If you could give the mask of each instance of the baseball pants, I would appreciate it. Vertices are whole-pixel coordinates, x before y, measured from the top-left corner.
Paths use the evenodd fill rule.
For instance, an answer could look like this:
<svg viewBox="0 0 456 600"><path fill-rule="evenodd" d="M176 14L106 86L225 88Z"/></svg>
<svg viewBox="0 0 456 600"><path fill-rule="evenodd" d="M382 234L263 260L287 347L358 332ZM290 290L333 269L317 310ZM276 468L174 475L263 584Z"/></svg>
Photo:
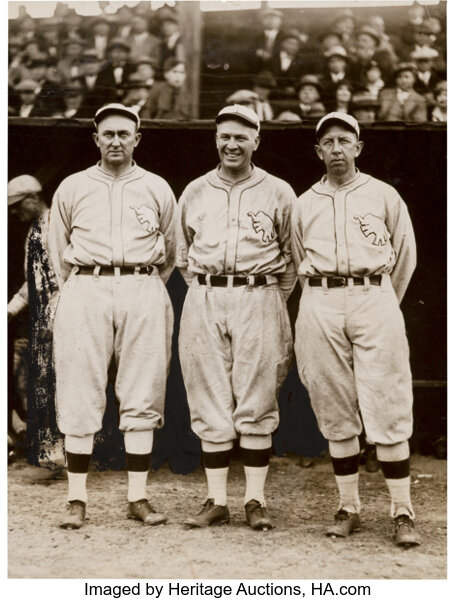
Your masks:
<svg viewBox="0 0 456 600"><path fill-rule="evenodd" d="M187 293L182 315L179 339L179 355L190 409L192 430L203 440L216 443L226 442L234 439L240 434L269 435L277 428L279 421L277 395L288 371L292 352L292 335L286 306L279 287L276 283L257 287L210 287L199 284L195 277Z"/></svg>
<svg viewBox="0 0 456 600"><path fill-rule="evenodd" d="M383 275L381 287L370 284L340 288L311 287L306 279L303 289L297 321L295 347L299 375L308 392L321 431L326 439L335 441L344 440L360 434L362 429L361 413L368 439L373 443L389 445L407 440L412 435L412 382L409 361L409 352L403 316L388 275Z"/></svg>
<svg viewBox="0 0 456 600"><path fill-rule="evenodd" d="M113 354L117 367L115 390L120 406L120 430L148 430L162 426L167 376L170 361L173 312L166 288L155 269L153 274L132 274L112 276L79 275L73 272L62 288L54 320L54 355L56 375L56 402L58 427L62 433L77 436L92 434L100 430L106 405L107 370Z"/></svg>

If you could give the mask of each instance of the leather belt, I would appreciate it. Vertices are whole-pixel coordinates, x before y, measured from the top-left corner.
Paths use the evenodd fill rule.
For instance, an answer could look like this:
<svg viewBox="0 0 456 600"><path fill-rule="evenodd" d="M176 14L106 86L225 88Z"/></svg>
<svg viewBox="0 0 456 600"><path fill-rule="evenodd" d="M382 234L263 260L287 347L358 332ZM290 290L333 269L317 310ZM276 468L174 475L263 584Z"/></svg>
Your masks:
<svg viewBox="0 0 456 600"><path fill-rule="evenodd" d="M119 267L109 266L101 266L99 269L98 275L103 276L113 276L116 274L116 270L120 275L145 274L149 275L154 272L154 265L149 265L147 266L123 266ZM96 267L92 266L79 266L76 274L81 275L96 275Z"/></svg>
<svg viewBox="0 0 456 600"><path fill-rule="evenodd" d="M349 280L352 280L354 285L365 285L365 279L362 277L351 277L334 276L325 278L321 277L314 277L308 278L309 285L313 287L322 287L323 279L326 279L328 288L336 288L347 287L349 283ZM370 284L375 285L381 285L382 277L381 275L375 275L367 278Z"/></svg>
<svg viewBox="0 0 456 600"><path fill-rule="evenodd" d="M232 276L232 284L234 287L250 285L257 286L267 285L267 280L266 276L262 275L253 276L253 283L249 283L249 277L244 277ZM210 275L210 285L217 287L227 287L230 279L228 276ZM206 285L206 275L202 274L197 274L198 282L202 285Z"/></svg>

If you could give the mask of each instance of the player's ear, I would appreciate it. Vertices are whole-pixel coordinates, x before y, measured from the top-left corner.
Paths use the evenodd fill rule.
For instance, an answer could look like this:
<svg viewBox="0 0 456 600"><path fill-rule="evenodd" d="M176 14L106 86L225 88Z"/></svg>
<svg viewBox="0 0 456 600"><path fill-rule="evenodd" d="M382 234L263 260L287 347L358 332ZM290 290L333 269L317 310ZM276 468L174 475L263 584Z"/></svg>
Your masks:
<svg viewBox="0 0 456 600"><path fill-rule="evenodd" d="M364 146L364 142L360 140L358 140L357 144L356 153L356 157L358 157L361 153L362 150Z"/></svg>
<svg viewBox="0 0 456 600"><path fill-rule="evenodd" d="M316 152L316 153L320 160L323 160L323 157L321 149L319 145L315 143L314 148Z"/></svg>
<svg viewBox="0 0 456 600"><path fill-rule="evenodd" d="M95 143L98 148L99 146L99 137L97 132L92 133L93 137Z"/></svg>
<svg viewBox="0 0 456 600"><path fill-rule="evenodd" d="M138 132L135 135L135 142L134 147L137 147L142 137L142 133Z"/></svg>
<svg viewBox="0 0 456 600"><path fill-rule="evenodd" d="M257 134L254 141L254 151L256 151L258 149L261 139L259 134Z"/></svg>

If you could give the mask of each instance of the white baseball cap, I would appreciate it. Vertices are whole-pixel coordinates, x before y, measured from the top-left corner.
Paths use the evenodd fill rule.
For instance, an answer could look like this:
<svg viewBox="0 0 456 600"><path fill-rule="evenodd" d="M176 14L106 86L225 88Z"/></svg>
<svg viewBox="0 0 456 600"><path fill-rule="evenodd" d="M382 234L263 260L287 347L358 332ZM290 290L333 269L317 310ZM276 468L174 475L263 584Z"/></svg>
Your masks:
<svg viewBox="0 0 456 600"><path fill-rule="evenodd" d="M342 122L355 132L359 138L360 132L359 124L356 119L350 115L345 113L337 112L331 112L322 117L316 126L316 134L318 134L324 124L330 121Z"/></svg>
<svg viewBox="0 0 456 600"><path fill-rule="evenodd" d="M259 131L260 129L260 121L258 116L254 110L243 105L238 104L234 104L225 107L221 109L217 116L215 120L217 124L232 117L239 119L247 123L252 126Z"/></svg>
<svg viewBox="0 0 456 600"><path fill-rule="evenodd" d="M119 114L124 116L134 121L139 129L141 123L140 118L137 112L132 108L124 105L120 103L110 103L98 109L95 116L93 121L96 127L102 119L107 116L111 114Z"/></svg>
<svg viewBox="0 0 456 600"><path fill-rule="evenodd" d="M26 175L21 175L14 178L8 182L8 187L7 191L8 195L8 206L10 206L21 201L29 195L40 192L42 191L42 187L39 181L33 176L25 174Z"/></svg>

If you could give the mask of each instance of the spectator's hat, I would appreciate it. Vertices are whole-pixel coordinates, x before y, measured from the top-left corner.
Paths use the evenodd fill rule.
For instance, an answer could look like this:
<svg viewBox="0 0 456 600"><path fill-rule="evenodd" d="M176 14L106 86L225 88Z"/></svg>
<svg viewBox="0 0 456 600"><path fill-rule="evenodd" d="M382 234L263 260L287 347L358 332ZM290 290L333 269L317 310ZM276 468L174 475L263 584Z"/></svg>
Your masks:
<svg viewBox="0 0 456 600"><path fill-rule="evenodd" d="M80 81L76 77L66 82L63 87L64 93L66 97L75 97L81 95L83 92L83 87Z"/></svg>
<svg viewBox="0 0 456 600"><path fill-rule="evenodd" d="M116 37L111 40L107 46L107 51L110 51L111 49L120 47L123 48L129 52L131 48L129 43L125 38L121 37Z"/></svg>
<svg viewBox="0 0 456 600"><path fill-rule="evenodd" d="M31 79L22 79L13 89L17 92L35 92L39 85L35 80Z"/></svg>
<svg viewBox="0 0 456 600"><path fill-rule="evenodd" d="M8 39L8 46L9 48L13 47L22 48L24 44L23 39L19 36L10 36Z"/></svg>
<svg viewBox="0 0 456 600"><path fill-rule="evenodd" d="M84 51L81 56L82 62L99 62L100 60L98 56L98 54L95 48L91 48L84 50Z"/></svg>
<svg viewBox="0 0 456 600"><path fill-rule="evenodd" d="M346 59L347 61L347 52L343 46L336 46L332 48L331 48L324 53L325 58L328 60L333 57L335 56Z"/></svg>
<svg viewBox="0 0 456 600"><path fill-rule="evenodd" d="M434 34L434 28L433 23L428 21L430 20L426 20L419 24L415 25L414 28L415 33L422 33L430 35Z"/></svg>
<svg viewBox="0 0 456 600"><path fill-rule="evenodd" d="M439 52L435 49L427 46L419 46L410 54L410 58L415 61L423 60L427 61L428 60L434 60L439 56Z"/></svg>
<svg viewBox="0 0 456 600"><path fill-rule="evenodd" d="M144 64L148 64L153 67L156 68L157 65L155 60L150 57L146 55L141 55L134 58L133 57L132 63L137 66L137 65Z"/></svg>
<svg viewBox="0 0 456 600"><path fill-rule="evenodd" d="M268 71L262 71L257 74L254 78L253 82L255 86L261 87L263 88L272 89L276 88L277 84L272 72Z"/></svg>
<svg viewBox="0 0 456 600"><path fill-rule="evenodd" d="M369 108L376 109L381 105L377 99L373 94L368 91L361 90L353 94L351 102L354 108Z"/></svg>
<svg viewBox="0 0 456 600"><path fill-rule="evenodd" d="M39 181L34 177L30 175L21 175L14 178L8 182L8 188L7 192L8 196L8 206L10 206L25 199L28 195L38 193L42 191L42 187Z"/></svg>
<svg viewBox="0 0 456 600"><path fill-rule="evenodd" d="M363 25L363 26L359 28L356 32L356 36L362 35L362 34L370 36L375 42L377 46L381 43L381 38L378 32L372 27L368 25Z"/></svg>
<svg viewBox="0 0 456 600"><path fill-rule="evenodd" d="M62 46L65 48L69 46L70 45L78 45L82 48L86 47L87 44L85 40L78 36L74 36L68 38L63 41Z"/></svg>
<svg viewBox="0 0 456 600"><path fill-rule="evenodd" d="M273 8L268 7L270 8L265 8L265 9L261 11L261 16L268 16L266 15L281 17L279 18L283 18L283 12L277 9Z"/></svg>
<svg viewBox="0 0 456 600"><path fill-rule="evenodd" d="M136 89L145 88L150 89L152 86L152 84L144 79L140 74L136 73L132 73L128 78L127 82L122 86L125 89Z"/></svg>
<svg viewBox="0 0 456 600"><path fill-rule="evenodd" d="M38 29L41 30L58 29L60 25L60 21L58 18L54 17L48 17L50 18L45 18L40 20Z"/></svg>
<svg viewBox="0 0 456 600"><path fill-rule="evenodd" d="M328 30L326 30L322 32L318 35L318 40L321 44L325 38L330 36L334 36L338 38L341 44L342 42L342 38L341 34L336 31L332 29Z"/></svg>
<svg viewBox="0 0 456 600"><path fill-rule="evenodd" d="M222 108L215 119L217 124L227 120L234 119L238 120L259 131L260 129L260 121L258 115L251 109L245 106L238 104L234 104Z"/></svg>
<svg viewBox="0 0 456 600"><path fill-rule="evenodd" d="M352 116L348 114L339 112L331 112L326 115L320 119L316 126L316 132L317 138L321 137L324 130L332 124L338 124L342 123L351 130L359 137L360 133L359 125L356 119Z"/></svg>
<svg viewBox="0 0 456 600"><path fill-rule="evenodd" d="M309 85L315 87L320 93L322 90L322 86L320 82L318 77L315 75L303 75L298 81L296 85L296 90L298 93L300 89L304 86Z"/></svg>
<svg viewBox="0 0 456 600"><path fill-rule="evenodd" d="M380 70L381 71L379 64L374 60L372 60L366 65L365 70L366 72L374 68L376 68Z"/></svg>
<svg viewBox="0 0 456 600"><path fill-rule="evenodd" d="M394 78L395 77L400 73L404 71L408 71L412 72L415 76L415 78L417 74L417 70L415 64L412 62L399 62L393 71Z"/></svg>
<svg viewBox="0 0 456 600"><path fill-rule="evenodd" d="M354 19L354 13L352 9L350 8L341 8L336 10L336 12L335 19L339 20L340 19L346 18L350 18Z"/></svg>
<svg viewBox="0 0 456 600"><path fill-rule="evenodd" d="M141 123L140 118L137 112L133 109L122 104L118 103L110 103L98 109L96 113L93 121L96 127L104 118L110 115L116 114L124 116L130 119L136 123L138 130Z"/></svg>
<svg viewBox="0 0 456 600"><path fill-rule="evenodd" d="M90 22L90 27L92 27L93 28L96 24L101 23L105 23L111 26L111 21L113 20L105 15L101 14L99 15L94 17Z"/></svg>
<svg viewBox="0 0 456 600"><path fill-rule="evenodd" d="M175 10L170 7L166 5L165 5L156 10L156 14L160 23L164 22L165 21L172 21L177 23L178 21L177 16Z"/></svg>
<svg viewBox="0 0 456 600"><path fill-rule="evenodd" d="M226 100L226 104L249 104L259 100L259 97L257 93L253 91L245 89L240 89L242 90L238 90L229 96Z"/></svg>
<svg viewBox="0 0 456 600"><path fill-rule="evenodd" d="M163 68L163 72L165 73L171 70L175 67L180 64L184 64L185 66L185 62L174 57L169 57L164 61Z"/></svg>
<svg viewBox="0 0 456 600"><path fill-rule="evenodd" d="M282 40L283 41L287 39L296 39L300 44L302 43L301 36L298 30L296 29L291 29L284 31L283 35Z"/></svg>

